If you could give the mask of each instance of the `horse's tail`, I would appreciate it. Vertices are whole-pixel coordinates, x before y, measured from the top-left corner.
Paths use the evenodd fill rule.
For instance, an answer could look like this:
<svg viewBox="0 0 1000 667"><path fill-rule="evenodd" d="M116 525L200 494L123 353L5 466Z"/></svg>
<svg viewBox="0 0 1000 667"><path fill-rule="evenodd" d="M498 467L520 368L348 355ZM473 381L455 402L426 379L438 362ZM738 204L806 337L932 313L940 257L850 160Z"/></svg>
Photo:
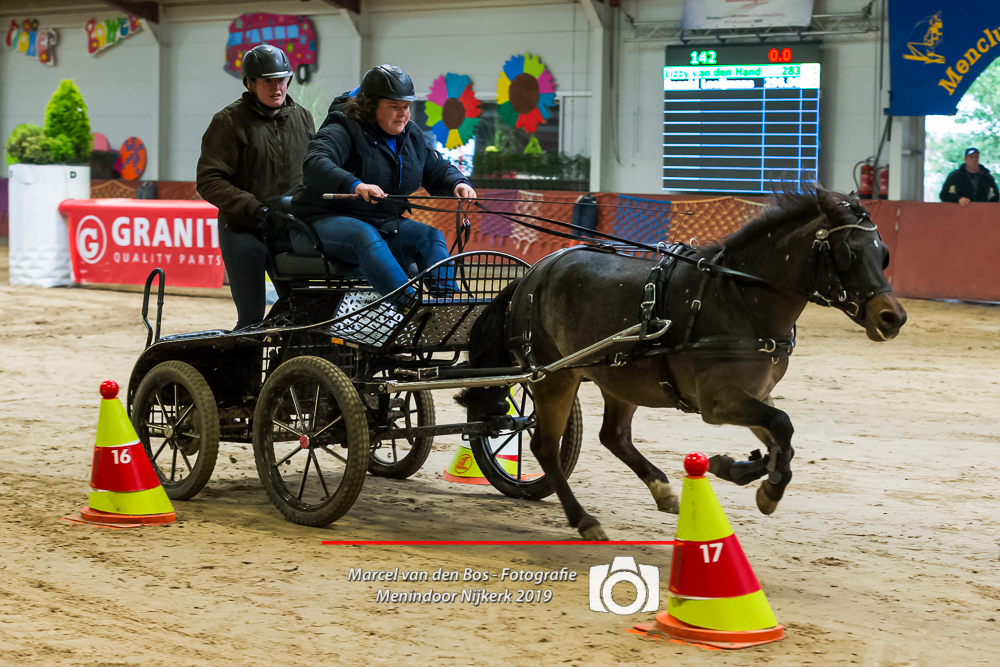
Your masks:
<svg viewBox="0 0 1000 667"><path fill-rule="evenodd" d="M506 368L515 365L514 355L506 348L505 325L506 313L520 278L508 284L481 313L473 325L470 332L469 368ZM507 399L509 387L476 387L463 389L455 398L456 402L467 409L470 421L478 421L487 416L508 413Z"/></svg>

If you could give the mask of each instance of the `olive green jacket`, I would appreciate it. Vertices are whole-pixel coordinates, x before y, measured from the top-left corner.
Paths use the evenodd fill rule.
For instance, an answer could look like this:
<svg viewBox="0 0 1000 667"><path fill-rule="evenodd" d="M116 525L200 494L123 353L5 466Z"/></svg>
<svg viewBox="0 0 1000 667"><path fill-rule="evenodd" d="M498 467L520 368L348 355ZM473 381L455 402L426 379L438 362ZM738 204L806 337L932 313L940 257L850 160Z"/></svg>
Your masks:
<svg viewBox="0 0 1000 667"><path fill-rule="evenodd" d="M302 180L302 164L311 138L315 131L311 114L288 97L276 115L270 116L248 91L241 98L215 114L202 139L202 148L197 167L197 190L201 197L219 209L219 222L237 231L261 232L258 210L262 206L270 207L275 199L290 194Z"/></svg>

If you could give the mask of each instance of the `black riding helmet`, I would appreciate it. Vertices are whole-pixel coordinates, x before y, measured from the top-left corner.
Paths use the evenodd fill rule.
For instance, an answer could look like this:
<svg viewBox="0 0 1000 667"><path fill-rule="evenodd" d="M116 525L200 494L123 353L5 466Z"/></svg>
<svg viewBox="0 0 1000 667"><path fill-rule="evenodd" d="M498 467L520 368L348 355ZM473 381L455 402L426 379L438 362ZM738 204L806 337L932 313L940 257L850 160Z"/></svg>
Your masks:
<svg viewBox="0 0 1000 667"><path fill-rule="evenodd" d="M246 52L243 59L242 66L243 81L245 86L249 79L262 79L289 78L294 75L288 58L284 51L274 46L267 44L261 44Z"/></svg>
<svg viewBox="0 0 1000 667"><path fill-rule="evenodd" d="M416 97L413 83L410 77L399 67L387 64L383 64L369 70L364 76L360 88L360 94L370 98L406 101L416 101Z"/></svg>

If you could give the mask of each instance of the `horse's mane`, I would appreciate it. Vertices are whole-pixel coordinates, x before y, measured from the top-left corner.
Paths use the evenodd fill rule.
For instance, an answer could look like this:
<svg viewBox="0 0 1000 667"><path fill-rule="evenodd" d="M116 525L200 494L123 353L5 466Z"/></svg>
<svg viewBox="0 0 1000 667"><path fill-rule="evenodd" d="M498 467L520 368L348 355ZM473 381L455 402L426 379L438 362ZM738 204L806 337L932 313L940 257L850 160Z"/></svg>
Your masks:
<svg viewBox="0 0 1000 667"><path fill-rule="evenodd" d="M854 195L826 190L816 184L797 191L780 191L772 195L763 213L726 238L699 249L699 256L712 256L724 249L728 251L737 251L769 233L776 235L791 226L804 224L824 214L830 227L854 221L847 214L860 215L868 212ZM840 205L845 201L850 203L847 207Z"/></svg>

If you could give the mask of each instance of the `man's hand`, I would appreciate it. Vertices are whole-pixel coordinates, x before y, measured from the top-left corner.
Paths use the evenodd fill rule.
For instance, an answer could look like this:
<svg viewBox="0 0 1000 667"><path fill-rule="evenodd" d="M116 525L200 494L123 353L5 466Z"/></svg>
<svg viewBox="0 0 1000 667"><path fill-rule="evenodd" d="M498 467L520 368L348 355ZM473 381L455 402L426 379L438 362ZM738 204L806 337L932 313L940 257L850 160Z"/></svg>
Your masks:
<svg viewBox="0 0 1000 667"><path fill-rule="evenodd" d="M474 189L468 184L463 182L456 185L454 191L454 195L459 198L476 199L477 195Z"/></svg>
<svg viewBox="0 0 1000 667"><path fill-rule="evenodd" d="M373 204L377 202L372 199L372 197L383 198L387 196L379 186L370 184L360 183L355 187L354 194L358 195L365 201Z"/></svg>
<svg viewBox="0 0 1000 667"><path fill-rule="evenodd" d="M962 207L967 206L971 203L970 199L965 197L961 197L958 201L958 202Z"/></svg>

